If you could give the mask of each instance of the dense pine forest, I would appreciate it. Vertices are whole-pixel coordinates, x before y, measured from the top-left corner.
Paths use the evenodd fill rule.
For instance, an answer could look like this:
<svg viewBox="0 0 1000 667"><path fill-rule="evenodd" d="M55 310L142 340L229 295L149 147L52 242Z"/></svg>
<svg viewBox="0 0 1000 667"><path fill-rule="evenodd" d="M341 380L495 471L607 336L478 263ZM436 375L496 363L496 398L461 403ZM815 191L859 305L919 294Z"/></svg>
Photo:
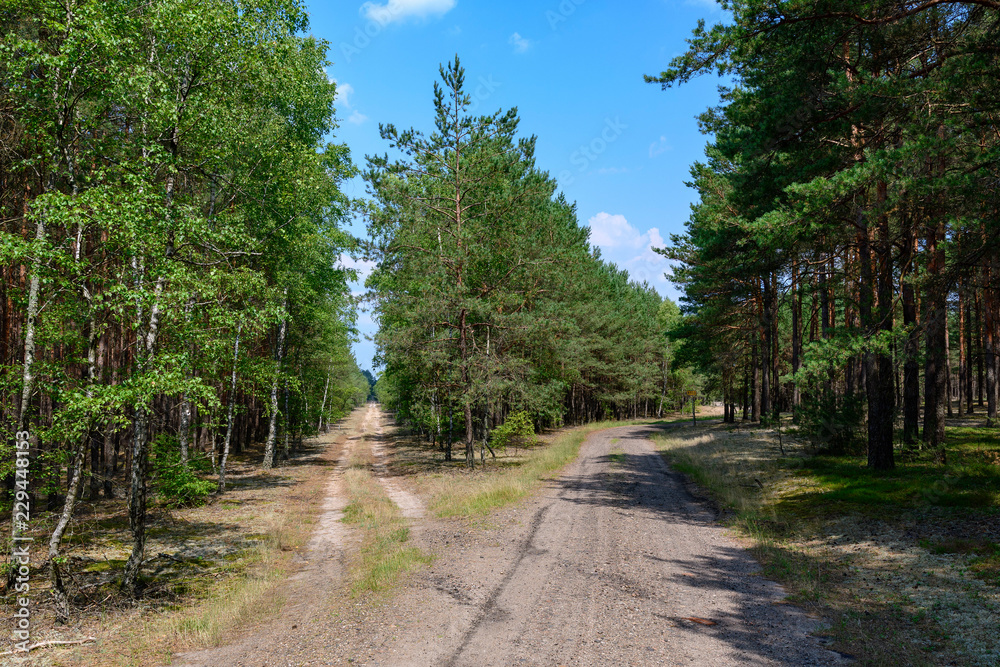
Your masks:
<svg viewBox="0 0 1000 667"><path fill-rule="evenodd" d="M672 277L684 287L686 320L674 333L688 341L689 358L718 378L732 417L741 406L744 419L774 421L780 412L793 411L802 428L825 443L842 446L858 437L867 442L868 466L884 470L894 466L894 446L930 448L944 464L945 417L982 412L995 424L998 396L1000 181L1000 5L991 1L880 3L731 3L733 22L694 31L689 50L660 75L646 79L667 89L710 71L730 76L736 84L723 91L723 104L700 117L705 131L713 136L705 161L692 167L692 183L701 197L683 234L661 252L680 263Z"/></svg>
<svg viewBox="0 0 1000 667"><path fill-rule="evenodd" d="M534 137L518 137L517 109L486 116L470 114L471 97L464 90L465 73L457 58L440 70L442 82L434 86L434 131L429 137L415 130L401 131L390 125L382 128L382 137L406 157L392 162L385 156L371 158L366 176L373 196L369 229L372 251L380 264L369 282L374 291L381 328L378 340L385 369L377 388L380 400L442 447L450 460L453 440L463 441L468 465L473 465L474 441L489 442L489 433L511 414L526 413L538 427L661 415L666 404L674 407L691 379L672 365L673 348L665 333L680 316L676 306L648 285L631 282L628 273L604 261L588 242L588 230L579 226L573 206L557 193L558 183L534 166Z"/></svg>

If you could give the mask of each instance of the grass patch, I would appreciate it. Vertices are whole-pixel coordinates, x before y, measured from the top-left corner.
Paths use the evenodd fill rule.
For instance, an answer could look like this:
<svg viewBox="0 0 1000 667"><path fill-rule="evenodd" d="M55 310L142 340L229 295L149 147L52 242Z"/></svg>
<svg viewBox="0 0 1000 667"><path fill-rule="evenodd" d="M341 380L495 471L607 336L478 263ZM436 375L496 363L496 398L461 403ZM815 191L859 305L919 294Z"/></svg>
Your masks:
<svg viewBox="0 0 1000 667"><path fill-rule="evenodd" d="M645 422L600 422L568 430L555 436L550 444L532 448L516 460L504 462L503 467L490 466L469 472L459 468L427 476L421 482L424 494L430 498L429 508L439 517L481 517L497 509L519 501L534 492L543 480L550 479L567 464L577 457L580 446L591 433L613 427Z"/></svg>
<svg viewBox="0 0 1000 667"><path fill-rule="evenodd" d="M940 555L947 554L960 554L968 557L968 567L971 574L975 577L993 586L1000 586L1000 543L995 542L980 538L954 538L937 541L921 540L921 546L934 554Z"/></svg>
<svg viewBox="0 0 1000 667"><path fill-rule="evenodd" d="M430 562L431 558L408 544L410 529L398 506L390 499L375 477L363 466L356 466L346 470L344 478L349 503L344 511L344 522L359 527L363 532L363 541L351 570L351 593L355 596L369 592L376 593L390 589L404 574Z"/></svg>
<svg viewBox="0 0 1000 667"><path fill-rule="evenodd" d="M624 463L626 459L626 453L620 448L616 447L610 451L608 455L609 461L614 464L619 465ZM613 444L619 440L616 438L611 441Z"/></svg>
<svg viewBox="0 0 1000 667"><path fill-rule="evenodd" d="M954 461L945 466L922 460L900 462L893 471L878 473L871 471L858 458L820 456L809 459L797 473L804 483L801 492L781 498L780 509L804 518L825 516L832 512L881 516L888 508L896 511L929 506L960 509L993 507L1000 503L1000 466L978 463L965 456L956 455L949 457Z"/></svg>

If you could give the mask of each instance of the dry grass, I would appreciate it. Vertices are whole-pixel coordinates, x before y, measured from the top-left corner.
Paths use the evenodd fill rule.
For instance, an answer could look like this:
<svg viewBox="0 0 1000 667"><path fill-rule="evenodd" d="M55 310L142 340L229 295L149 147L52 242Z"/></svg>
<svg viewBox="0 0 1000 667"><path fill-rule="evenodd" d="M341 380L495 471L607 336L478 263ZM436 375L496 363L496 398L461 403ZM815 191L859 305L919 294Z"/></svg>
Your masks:
<svg viewBox="0 0 1000 667"><path fill-rule="evenodd" d="M566 465L576 458L582 443L591 433L609 428L640 423L649 423L654 420L600 422L564 430L555 434L551 441L523 451L519 457L502 457L499 465L490 463L473 471L467 471L461 463L443 471L425 473L418 476L417 483L423 496L429 498L429 507L438 517L481 517L496 509L518 501L535 492L543 481L553 478Z"/></svg>
<svg viewBox="0 0 1000 667"><path fill-rule="evenodd" d="M355 597L364 593L377 593L391 589L403 575L432 560L416 548L408 545L410 529L398 506L392 501L366 465L351 466L345 473L344 480L348 501L344 514L344 522L362 529L362 543L351 567L351 592Z"/></svg>
<svg viewBox="0 0 1000 667"><path fill-rule="evenodd" d="M98 637L96 644L36 651L18 665L136 667L168 664L174 652L224 644L254 623L277 613L283 603L280 583L294 569L293 554L307 545L328 481L329 464L321 456L324 447L313 442L296 464L264 474L258 470L259 452L254 449L232 459L232 486L224 496L203 507L184 509L152 508L143 577L146 595L136 603L119 595L114 580L127 554L127 520L121 499L83 506L65 545L75 589L91 581L106 582L75 597L74 621L69 626L56 626L45 603L35 609L32 639L36 641ZM34 586L44 582L43 572L33 576L33 598L45 602L45 590Z"/></svg>
<svg viewBox="0 0 1000 667"><path fill-rule="evenodd" d="M101 641L98 645L51 655L54 665L78 666L99 664L103 667L141 667L164 664L174 652L194 647L219 646L254 622L276 613L283 603L280 584L293 567L291 562L294 552L305 547L311 533L317 501L322 497L324 486L322 478L306 479L295 495L280 504L268 501L264 505L244 508L259 513L244 518L247 530L261 530L256 545L231 555L218 568L208 568L201 576L188 577L184 594L165 605L149 600L137 608L106 614L103 631L96 632ZM227 519L236 519L231 510Z"/></svg>
<svg viewBox="0 0 1000 667"><path fill-rule="evenodd" d="M305 503L294 512L269 510L266 521L270 526L265 533L266 538L260 546L247 553L234 567L236 576L207 591L204 601L168 619L168 633L176 637L181 644L191 646L219 646L235 629L245 627L254 621L266 617L279 610L284 602L279 585L289 570L289 555L305 547L312 529L312 522L301 521L302 513L310 511ZM318 499L320 493L312 493L311 498Z"/></svg>

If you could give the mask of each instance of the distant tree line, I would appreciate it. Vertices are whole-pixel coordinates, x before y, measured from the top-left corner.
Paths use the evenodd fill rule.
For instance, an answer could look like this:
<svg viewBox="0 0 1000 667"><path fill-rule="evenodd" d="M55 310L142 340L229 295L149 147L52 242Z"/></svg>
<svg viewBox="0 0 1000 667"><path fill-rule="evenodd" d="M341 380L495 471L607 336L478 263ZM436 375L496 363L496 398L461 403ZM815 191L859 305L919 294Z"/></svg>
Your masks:
<svg viewBox="0 0 1000 667"><path fill-rule="evenodd" d="M380 330L376 339L383 370L376 389L380 401L450 455L453 441L464 443L467 464L473 465L474 442L489 441L489 433L513 413L526 412L538 427L603 419L651 416L676 405L688 380L672 366L672 348L665 334L678 310L648 285L631 283L627 273L604 261L588 243L588 229L578 224L575 208L557 193L557 183L534 165L535 137L518 137L517 109L477 117L471 113L471 99L464 91L464 72L457 58L440 69L442 82L434 87L434 129L430 134L384 126L381 135L402 158L371 157L366 175L374 201L369 212L369 233L377 266L369 280Z"/></svg>

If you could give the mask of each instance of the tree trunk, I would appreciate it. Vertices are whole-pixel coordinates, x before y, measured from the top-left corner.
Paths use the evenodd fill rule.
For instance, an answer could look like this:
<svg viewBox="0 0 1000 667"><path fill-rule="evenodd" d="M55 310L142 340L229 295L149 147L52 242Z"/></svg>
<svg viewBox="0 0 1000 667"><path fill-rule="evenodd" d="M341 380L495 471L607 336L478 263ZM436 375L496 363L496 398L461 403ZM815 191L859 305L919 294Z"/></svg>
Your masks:
<svg viewBox="0 0 1000 667"><path fill-rule="evenodd" d="M892 264L892 247L887 216L880 214L875 243L869 244L870 235L866 224L862 227L860 248L862 273L860 289L862 294L860 301L861 319L867 335L874 336L893 329L892 314L893 277ZM877 470L889 470L894 468L893 447L893 431L895 411L894 378L891 354L879 348L870 348L865 355L865 385L868 408L868 467ZM879 183L877 193L879 205L886 200L886 187L884 183ZM872 249L875 255L874 277L872 269ZM877 292L872 293L873 281Z"/></svg>
<svg viewBox="0 0 1000 667"><path fill-rule="evenodd" d="M95 430L91 424L83 441L77 447L73 457L71 476L61 515L50 537L48 548L48 554L50 565L50 578L55 605L57 618L60 622L66 622L69 617L69 602L59 565L59 551L61 540L72 517L82 485L86 449L94 446ZM98 379L98 347L100 336L97 325L94 321L94 313L91 307L90 316L87 325L88 348L87 359L86 395L88 399L92 398ZM91 467L92 479L97 479L96 472L100 465L99 456L96 464L92 461ZM91 301L89 292L84 287L84 295L89 305ZM88 414L86 418L89 422L93 422L93 416ZM92 490L92 497L96 497L98 491ZM92 489L97 485L91 483Z"/></svg>
<svg viewBox="0 0 1000 667"><path fill-rule="evenodd" d="M761 361L762 371L762 376L760 406L760 416L770 420L772 408L772 312L773 296L771 292L769 278L764 278L763 283L762 308L762 357Z"/></svg>
<svg viewBox="0 0 1000 667"><path fill-rule="evenodd" d="M950 362L950 329L947 305L946 304L944 315L944 354L945 364L944 368L945 382L945 391L946 417L954 417L952 399L953 383Z"/></svg>
<svg viewBox="0 0 1000 667"><path fill-rule="evenodd" d="M86 443L81 443L76 449L72 465L72 474L62 512L49 541L48 552L50 571L51 593L54 599L54 603L57 619L61 624L69 620L69 600L61 574L59 560L59 551L61 540L72 517L78 495L82 485L83 469L85 457Z"/></svg>
<svg viewBox="0 0 1000 667"><path fill-rule="evenodd" d="M219 465L218 493L224 493L226 486L226 468L234 427L234 412L236 400L237 370L242 322L238 326L234 346L233 364L231 377L230 396L227 414L227 429Z"/></svg>
<svg viewBox="0 0 1000 667"><path fill-rule="evenodd" d="M328 374L325 385L319 416L317 431L322 432L324 420L324 415L326 408L326 403L330 381L330 375Z"/></svg>
<svg viewBox="0 0 1000 667"><path fill-rule="evenodd" d="M927 294L927 313L925 343L926 356L925 375L925 406L923 442L937 452L937 460L944 462L945 409L946 393L946 305L947 289L943 282L945 261L943 244L944 235L941 223L935 223L928 235L927 252L929 259L928 270L930 281Z"/></svg>
<svg viewBox="0 0 1000 667"><path fill-rule="evenodd" d="M289 408L289 386L287 378L284 384L284 407L285 405L284 416L283 456L285 460L290 460L290 451L291 415Z"/></svg>
<svg viewBox="0 0 1000 667"><path fill-rule="evenodd" d="M110 499L114 497L113 479L116 471L117 457L118 447L114 444L119 440L120 436L118 432L112 432L112 422L108 421L106 424L106 430L103 438L104 458L103 477L103 491L104 497Z"/></svg>
<svg viewBox="0 0 1000 667"><path fill-rule="evenodd" d="M902 268L901 283L903 324L909 331L904 347L903 412L903 442L908 445L914 445L919 434L920 393L919 384L919 365L918 361L920 332L917 323L917 311L915 291L911 278L913 274L913 258L917 251L917 239L912 234L904 243L904 250L901 259Z"/></svg>
<svg viewBox="0 0 1000 667"><path fill-rule="evenodd" d="M15 434L26 431L28 410L35 387L34 365L36 349L35 340L36 319L39 313L39 297L41 260L36 258L32 264L24 329L24 348L21 395L19 404ZM17 561L13 551L20 547L23 535L23 523L17 519L18 509L15 502L12 507L11 550L9 554L8 589L13 591L17 569L14 565ZM40 242L44 240L46 233L44 216L39 215L36 224L35 242Z"/></svg>
<svg viewBox="0 0 1000 667"><path fill-rule="evenodd" d="M459 344L462 367L462 378L464 389L462 400L465 423L465 440L466 464L470 469L474 468L474 454L473 421L471 405L471 379L468 364L467 319L467 311L462 308L459 318L459 329L460 335Z"/></svg>
<svg viewBox="0 0 1000 667"><path fill-rule="evenodd" d="M966 292L964 316L966 327L965 338L966 342L965 363L965 386L966 412L970 415L974 414L974 389L973 384L974 372L974 342L976 338L973 328L972 311L972 302L975 300L969 298L970 295ZM975 292L975 286L971 287Z"/></svg>
<svg viewBox="0 0 1000 667"><path fill-rule="evenodd" d="M124 570L122 588L133 597L138 597L138 577L144 555L147 490L146 479L148 457L149 415L146 399L140 398L134 409L133 432L133 443L131 455L129 506L129 519L133 542L133 548ZM148 372L154 357L159 323L159 303L166 280L161 276L157 280L147 326L140 328L138 339L136 364L137 376ZM137 272L137 288L141 283L144 271L139 261Z"/></svg>
<svg viewBox="0 0 1000 667"><path fill-rule="evenodd" d="M287 326L287 318L283 318L279 330L275 359L276 363L276 370L270 393L270 410L268 432L264 453L263 468L268 469L273 467L274 463L277 435L278 405L278 387L281 375L281 369L284 353L284 342ZM284 307L287 311L287 289L286 287Z"/></svg>
<svg viewBox="0 0 1000 667"><path fill-rule="evenodd" d="M186 394L182 397L179 409L179 413L178 440L180 449L181 463L186 464L189 459L189 440L191 417L191 402Z"/></svg>
<svg viewBox="0 0 1000 667"><path fill-rule="evenodd" d="M985 277L985 287L983 291L985 388L987 413L987 423L992 426L997 420L998 399L997 394L998 387L997 366L997 312L998 303L997 294L993 284L995 271L993 262L986 266Z"/></svg>
<svg viewBox="0 0 1000 667"><path fill-rule="evenodd" d="M791 361L793 377L800 371L800 357L802 341L801 323L802 315L802 295L799 280L798 266L794 265L792 271L792 287L793 291L792 304L792 322ZM799 384L795 379L792 387L791 406L793 413L797 411L801 400Z"/></svg>
<svg viewBox="0 0 1000 667"><path fill-rule="evenodd" d="M959 285L958 296L958 332L959 336L958 349L959 353L957 387L958 391L958 398L957 402L958 416L962 417L964 413L964 397L966 381L966 365L965 352L966 348L965 341L965 316L966 288L964 283Z"/></svg>

